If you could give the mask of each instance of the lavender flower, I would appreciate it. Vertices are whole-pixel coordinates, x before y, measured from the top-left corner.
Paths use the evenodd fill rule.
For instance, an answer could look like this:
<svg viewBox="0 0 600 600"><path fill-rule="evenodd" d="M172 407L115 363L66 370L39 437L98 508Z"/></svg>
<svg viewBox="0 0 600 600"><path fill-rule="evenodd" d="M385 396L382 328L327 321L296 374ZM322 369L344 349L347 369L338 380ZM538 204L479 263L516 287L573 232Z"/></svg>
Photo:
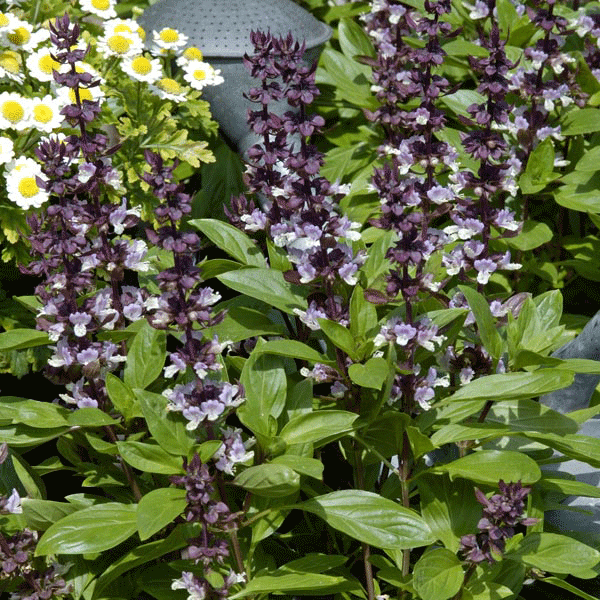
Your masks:
<svg viewBox="0 0 600 600"><path fill-rule="evenodd" d="M477 499L484 507L482 517L477 526L480 531L476 534L465 535L461 539L461 545L460 549L467 561L476 564L485 560L491 564L495 561L494 555L502 555L505 547L505 541L515 535L517 525L528 526L537 523L538 519L524 517L525 507L525 500L531 488L521 486L520 482L507 484L501 479L499 485L500 493L492 495L489 499L477 488L475 492Z"/></svg>

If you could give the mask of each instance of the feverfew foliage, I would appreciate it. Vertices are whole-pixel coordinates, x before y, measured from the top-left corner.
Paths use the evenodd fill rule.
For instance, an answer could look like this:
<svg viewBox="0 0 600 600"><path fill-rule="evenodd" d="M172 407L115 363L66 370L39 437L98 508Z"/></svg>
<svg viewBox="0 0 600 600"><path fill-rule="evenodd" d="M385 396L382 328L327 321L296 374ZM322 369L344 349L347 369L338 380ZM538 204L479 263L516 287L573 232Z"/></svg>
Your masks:
<svg viewBox="0 0 600 600"><path fill-rule="evenodd" d="M16 312L0 308L0 347L8 369L23 374L29 361L42 369L47 382L0 398L0 588L14 599L114 600L264 598L467 600L534 598L544 583L581 598L600 566L599 535L552 528L546 514L571 495L598 498L598 488L544 469L564 457L600 466L599 439L576 433L598 406L564 415L537 402L540 396L568 387L577 373L600 374L598 361L551 357L584 323L573 290L600 281L594 255L599 248L597 190L600 75L597 4L501 0L374 0L367 2L308 0L302 3L335 29L317 64L306 64L303 40L253 30L244 63L257 83L244 93L252 104L247 123L259 141L247 151L244 194L221 198L226 221L193 203L218 189L201 164L214 160L208 145L217 130L201 92L224 79L184 34L166 24L160 31L143 32L126 6L110 0L82 0L75 5L14 2L0 16L0 168L6 181L0 201L4 256L37 281ZM217 169L238 177L219 140ZM58 487L55 474L72 476Z"/></svg>

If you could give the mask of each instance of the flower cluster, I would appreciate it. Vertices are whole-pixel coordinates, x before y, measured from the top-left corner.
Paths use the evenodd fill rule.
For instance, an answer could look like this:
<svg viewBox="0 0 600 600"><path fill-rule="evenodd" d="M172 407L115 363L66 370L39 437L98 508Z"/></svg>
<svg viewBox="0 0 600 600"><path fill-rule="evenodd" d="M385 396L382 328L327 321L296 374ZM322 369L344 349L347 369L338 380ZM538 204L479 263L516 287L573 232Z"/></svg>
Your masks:
<svg viewBox="0 0 600 600"><path fill-rule="evenodd" d="M353 285L357 282L356 273L366 258L363 253L354 251L351 242L360 239L356 224L338 213L337 204L345 194L345 187L331 183L319 174L324 157L307 139L325 124L321 116L307 114L307 107L320 92L315 84L315 65L308 66L301 61L306 47L294 40L291 35L279 38L258 31L252 33L251 40L255 48L254 56L244 56L244 61L251 74L261 82L261 86L250 90L247 97L257 105L257 110L249 111L249 123L253 132L262 138L262 142L254 145L247 152L250 163L247 178L249 190L262 199L262 210L242 197L233 200L230 218L237 226L248 231L265 230L276 248L282 248L292 268L285 274L287 281L323 287L327 298L316 295L312 300L313 310L330 319L338 321L347 318L346 309L335 302L335 287L342 282ZM291 109L282 115L268 110L271 103L285 100Z"/></svg>
<svg viewBox="0 0 600 600"><path fill-rule="evenodd" d="M173 484L185 487L187 504L186 513L186 521L200 523L202 530L199 536L189 540L189 544L182 557L203 565L203 577L199 577L190 572L183 572L181 578L173 582L172 589L186 589L192 598L226 598L231 585L244 581L244 577L231 571L220 589L215 589L205 577L209 573L229 556L228 542L217 534L237 528L238 515L232 513L224 502L215 500L215 478L211 473L208 465L202 463L199 457L196 453L189 463L185 462L186 475L170 477Z"/></svg>
<svg viewBox="0 0 600 600"><path fill-rule="evenodd" d="M522 486L520 482L507 484L501 479L499 485L500 493L487 498L478 488L475 492L477 499L484 507L482 517L477 526L480 531L476 534L465 535L461 539L461 551L468 561L475 564L485 561L491 564L497 559L493 556L503 555L506 540L514 536L517 525L528 526L537 523L537 519L524 517L525 507L525 501L530 489Z"/></svg>
<svg viewBox="0 0 600 600"><path fill-rule="evenodd" d="M66 584L62 576L66 571L64 567L56 563L47 568L42 561L44 559L35 559L34 554L37 541L37 533L27 529L25 529L9 537L0 534L0 581L10 580L12 588L11 600L46 600L63 597L71 592L71 586Z"/></svg>
<svg viewBox="0 0 600 600"><path fill-rule="evenodd" d="M51 39L56 48L54 55L57 63L69 68L55 71L56 82L74 93L75 102L65 105L61 112L70 123L78 128L79 134L50 138L41 142L36 150L42 176L35 181L54 202L41 214L33 214L27 219L31 230L30 243L36 259L21 271L46 278L35 290L43 305L38 312L38 328L48 332L51 341L56 342L53 355L48 362L47 376L56 383L65 384L70 393L60 395L63 400L77 406L105 406L107 400L103 382L106 373L117 369L125 359L122 351L112 341L99 341L95 336L101 331L114 329L140 317L144 300L140 291L130 286L122 285L126 271L145 271L148 265L144 258L148 247L142 240L132 240L119 234L138 223L139 211L128 208L125 198L120 205L101 202L101 195L110 189L120 190L120 173L113 167L106 135L91 132L91 126L100 111L100 102L86 99L84 91L97 87L99 82L90 73L77 69L88 51L78 45L80 28L65 15L50 26ZM98 276L108 281L106 287L96 290Z"/></svg>

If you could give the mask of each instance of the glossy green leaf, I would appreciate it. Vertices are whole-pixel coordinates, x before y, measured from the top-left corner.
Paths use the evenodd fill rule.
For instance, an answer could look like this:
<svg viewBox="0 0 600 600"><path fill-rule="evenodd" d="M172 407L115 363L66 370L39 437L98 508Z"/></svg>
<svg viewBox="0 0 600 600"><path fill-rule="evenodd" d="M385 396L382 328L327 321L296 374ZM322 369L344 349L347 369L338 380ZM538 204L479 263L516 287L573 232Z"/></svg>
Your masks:
<svg viewBox="0 0 600 600"><path fill-rule="evenodd" d="M356 341L349 329L338 323L324 318L319 318L318 321L322 330L333 345L345 352L353 360L359 360L356 351Z"/></svg>
<svg viewBox="0 0 600 600"><path fill-rule="evenodd" d="M361 27L352 19L345 17L340 20L338 28L339 43L343 53L349 58L353 58L357 56L375 56L375 52L371 40L362 27Z"/></svg>
<svg viewBox="0 0 600 600"><path fill-rule="evenodd" d="M584 599L585 600L597 600L597 596L594 596L587 593L568 582L564 580L557 577L544 577L542 581L547 584L554 585L554 586L567 591L574 595Z"/></svg>
<svg viewBox="0 0 600 600"><path fill-rule="evenodd" d="M600 162L600 147L596 146L591 148L585 152L577 162L574 167L576 171L591 172L595 172L600 170L599 166Z"/></svg>
<svg viewBox="0 0 600 600"><path fill-rule="evenodd" d="M198 229L218 247L240 262L250 266L265 267L266 263L262 253L254 241L249 238L246 234L228 223L215 219L194 219L189 221L190 224Z"/></svg>
<svg viewBox="0 0 600 600"><path fill-rule="evenodd" d="M600 552L593 548L579 541L565 535L545 532L529 534L520 542L518 546L505 555L508 558L518 558L530 566L552 573L567 574L572 574L576 576L578 572L590 569L600 563Z"/></svg>
<svg viewBox="0 0 600 600"><path fill-rule="evenodd" d="M581 135L600 131L600 111L595 108L575 108L565 114L561 121L561 135Z"/></svg>
<svg viewBox="0 0 600 600"><path fill-rule="evenodd" d="M348 369L348 373L352 381L359 386L374 389L381 390L388 377L389 372L387 362L383 357L372 357L365 364L356 363L351 365Z"/></svg>
<svg viewBox="0 0 600 600"><path fill-rule="evenodd" d="M506 425L495 423L451 423L442 427L431 436L431 441L437 448L445 444L468 440L483 440L492 437L504 435L510 432L510 428Z"/></svg>
<svg viewBox="0 0 600 600"><path fill-rule="evenodd" d="M84 554L103 551L114 547L132 535L137 530L136 515L136 505L123 504L116 502L109 502L87 508L66 516L49 527L39 540L36 550L36 555L41 556L51 554Z"/></svg>
<svg viewBox="0 0 600 600"><path fill-rule="evenodd" d="M50 343L47 333L33 329L17 328L0 333L0 352L6 352L12 350L16 350L45 345Z"/></svg>
<svg viewBox="0 0 600 600"><path fill-rule="evenodd" d="M224 321L211 328L207 328L206 333L207 337L211 337L216 334L219 339L227 340L235 343L253 337L265 335L273 335L280 336L285 334L285 327L272 321L262 312L256 309L246 306L235 306L228 308Z"/></svg>
<svg viewBox="0 0 600 600"><path fill-rule="evenodd" d="M378 548L408 549L423 546L433 542L435 538L424 520L415 512L391 500L370 492L359 490L342 490L316 497L297 505L297 508L310 512L320 517L330 526L358 540Z"/></svg>
<svg viewBox="0 0 600 600"><path fill-rule="evenodd" d="M600 439L586 435L574 434L559 435L552 433L535 433L527 432L523 434L530 439L543 443L567 456L587 463L595 467L600 468Z"/></svg>
<svg viewBox="0 0 600 600"><path fill-rule="evenodd" d="M105 380L105 384L108 395L114 407L124 416L126 420L130 420L136 417L142 417L143 413L131 388L120 379L111 373L107 373Z"/></svg>
<svg viewBox="0 0 600 600"><path fill-rule="evenodd" d="M114 420L107 414L98 408L92 407L84 407L69 413L67 419L69 425L81 427L99 427L118 424L118 421Z"/></svg>
<svg viewBox="0 0 600 600"><path fill-rule="evenodd" d="M66 516L76 511L77 507L70 503L64 502L59 502L41 499L22 498L22 503L23 515L29 528L39 531L45 531L54 523Z"/></svg>
<svg viewBox="0 0 600 600"><path fill-rule="evenodd" d="M291 454L283 454L272 459L270 464L281 464L293 469L293 470L302 475L306 475L322 481L324 467L322 462L316 459L304 456L299 456Z"/></svg>
<svg viewBox="0 0 600 600"><path fill-rule="evenodd" d="M288 496L298 490L300 486L300 476L291 468L282 464L267 463L247 468L235 477L234 483L250 492L262 497L273 498Z"/></svg>
<svg viewBox="0 0 600 600"><path fill-rule="evenodd" d="M443 548L436 548L425 553L415 564L413 572L413 586L423 600L446 600L454 596L462 586L464 578L464 574L461 562L455 553Z"/></svg>
<svg viewBox="0 0 600 600"><path fill-rule="evenodd" d="M172 487L155 489L144 495L138 503L136 515L138 532L142 541L147 539L170 523L184 511L187 504L185 489L173 488Z"/></svg>
<svg viewBox="0 0 600 600"><path fill-rule="evenodd" d="M134 388L134 393L142 409L149 430L156 442L167 452L187 456L195 442L195 437L193 433L187 430L183 420L179 414L167 411L166 407L168 402L166 398L162 395Z"/></svg>
<svg viewBox="0 0 600 600"><path fill-rule="evenodd" d="M545 188L547 184L559 175L554 175L553 171L555 156L554 147L551 138L547 138L539 143L530 155L524 172L519 179L519 183L521 190L524 194L534 194Z"/></svg>
<svg viewBox="0 0 600 600"><path fill-rule="evenodd" d="M256 351L260 354L270 354L303 360L313 363L319 363L335 365L335 361L329 360L326 356L304 343L294 340L282 340L270 340L265 342L258 347Z"/></svg>
<svg viewBox="0 0 600 600"><path fill-rule="evenodd" d="M541 478L541 471L536 462L528 456L519 452L490 450L481 450L465 456L446 464L435 466L432 470L439 473L446 472L452 480L456 477L468 479L481 484L497 485L498 481L501 479L508 483L520 481L525 485L534 483Z"/></svg>
<svg viewBox="0 0 600 600"><path fill-rule="evenodd" d="M164 331L153 328L145 321L136 334L127 355L124 371L124 382L131 388L145 389L149 385L161 374L166 358L166 335Z"/></svg>
<svg viewBox="0 0 600 600"><path fill-rule="evenodd" d="M283 361L280 357L269 354L262 354L260 350L264 343L260 341L243 367L240 380L245 390L246 400L238 409L237 414L242 423L256 434L261 434L267 438L276 432L272 430L272 423L282 412L285 404L287 385Z"/></svg>
<svg viewBox="0 0 600 600"><path fill-rule="evenodd" d="M338 410L321 410L298 415L293 418L284 426L279 435L288 445L311 443L318 445L337 439L353 431L355 422L358 417L356 413Z"/></svg>
<svg viewBox="0 0 600 600"><path fill-rule="evenodd" d="M541 369L531 373L522 372L495 374L478 378L463 386L448 398L447 401L466 400L503 400L517 398L531 398L567 387L573 382L574 374L556 369Z"/></svg>
<svg viewBox="0 0 600 600"><path fill-rule="evenodd" d="M551 493L558 493L570 496L578 496L596 498L600 498L600 488L594 485L575 480L558 477L553 478L545 475L536 484L538 488Z"/></svg>
<svg viewBox="0 0 600 600"><path fill-rule="evenodd" d="M435 475L428 473L416 479L421 498L421 515L431 530L435 538L441 541L447 549L454 553L458 551L461 536L474 532L481 515L481 506L476 500L473 485L465 479L459 478L452 481L447 475Z"/></svg>
<svg viewBox="0 0 600 600"><path fill-rule="evenodd" d="M120 456L130 465L143 472L164 474L169 475L178 474L183 472L183 465L181 457L173 455L167 452L159 445L134 441L118 441L117 445Z"/></svg>
<svg viewBox="0 0 600 600"><path fill-rule="evenodd" d="M369 332L378 326L378 319L375 305L367 301L364 296L364 289L359 285L355 285L350 302L350 332L356 337L361 338L365 338Z"/></svg>
<svg viewBox="0 0 600 600"><path fill-rule="evenodd" d="M574 420L543 405L536 401L529 399L501 401L494 403L487 415L486 421L507 425L512 431L530 431L545 432L557 434L572 434L577 432L579 427Z"/></svg>
<svg viewBox="0 0 600 600"><path fill-rule="evenodd" d="M60 436L70 429L67 427L57 427L45 429L29 427L29 426L17 424L15 425L0 427L0 443L6 443L10 446L21 447L36 446Z"/></svg>
<svg viewBox="0 0 600 600"><path fill-rule="evenodd" d="M482 343L493 358L499 359L502 353L503 347L503 342L497 330L488 302L483 295L473 289L466 286L458 286L460 290L467 300L477 323L478 330Z"/></svg>
<svg viewBox="0 0 600 600"><path fill-rule="evenodd" d="M518 250L525 251L532 250L552 240L553 236L552 230L544 223L536 222L531 220L527 220L523 224L522 230L516 237L504 238L504 242L511 248Z"/></svg>
<svg viewBox="0 0 600 600"><path fill-rule="evenodd" d="M4 396L0 398L0 419L9 419L14 423L20 423L42 429L68 426L68 421L69 411L64 408L52 403L26 399L12 396Z"/></svg>
<svg viewBox="0 0 600 600"><path fill-rule="evenodd" d="M264 302L289 314L294 314L294 309L307 310L307 304L305 298L301 295L302 289L285 281L281 272L265 268L247 268L222 274L217 277L221 282L233 290Z"/></svg>

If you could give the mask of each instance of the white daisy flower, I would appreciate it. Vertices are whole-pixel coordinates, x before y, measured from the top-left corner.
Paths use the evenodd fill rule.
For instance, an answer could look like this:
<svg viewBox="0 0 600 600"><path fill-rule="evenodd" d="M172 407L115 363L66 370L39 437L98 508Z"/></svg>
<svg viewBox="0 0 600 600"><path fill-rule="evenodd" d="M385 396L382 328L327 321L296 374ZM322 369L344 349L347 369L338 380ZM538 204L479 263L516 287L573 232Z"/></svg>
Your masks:
<svg viewBox="0 0 600 600"><path fill-rule="evenodd" d="M143 45L141 39L137 35L129 33L123 31L119 33L107 33L98 40L97 47L98 51L105 57L110 57L114 56L124 58L142 54Z"/></svg>
<svg viewBox="0 0 600 600"><path fill-rule="evenodd" d="M81 103L85 100L92 101L90 102L99 101L101 104L105 98L105 94L100 85L89 88L79 88L79 96ZM57 89L57 98L63 107L68 104L76 104L76 98L74 90L71 88L62 87Z"/></svg>
<svg viewBox="0 0 600 600"><path fill-rule="evenodd" d="M30 116L31 100L13 92L2 92L0 95L0 129L12 128L18 131L24 130L30 126Z"/></svg>
<svg viewBox="0 0 600 600"><path fill-rule="evenodd" d="M4 136L0 136L0 164L5 164L11 161L14 157L14 146L13 141L9 138Z"/></svg>
<svg viewBox="0 0 600 600"><path fill-rule="evenodd" d="M65 117L59 113L64 105L57 99L47 94L44 98L31 98L31 126L41 132L49 133L60 127Z"/></svg>
<svg viewBox="0 0 600 600"><path fill-rule="evenodd" d="M18 20L16 16L9 12L5 13L0 11L0 33L7 30L14 26L15 22Z"/></svg>
<svg viewBox="0 0 600 600"><path fill-rule="evenodd" d="M26 64L30 75L39 81L44 82L54 82L53 71L54 70L60 71L63 66L51 57L51 52L50 48L40 48L28 56L26 60Z"/></svg>
<svg viewBox="0 0 600 600"><path fill-rule="evenodd" d="M120 66L122 70L132 78L138 81L149 83L154 83L162 77L162 67L159 59L150 59L142 55L137 56L124 59Z"/></svg>
<svg viewBox="0 0 600 600"><path fill-rule="evenodd" d="M96 15L102 18L107 19L116 18L117 14L114 8L115 4L115 0L80 0L79 3L82 10Z"/></svg>
<svg viewBox="0 0 600 600"><path fill-rule="evenodd" d="M208 63L196 60L191 60L188 64L184 66L185 73L184 78L190 85L193 88L199 90L206 86L212 86L221 84L224 80L220 74L220 70L216 70Z"/></svg>
<svg viewBox="0 0 600 600"><path fill-rule="evenodd" d="M22 84L24 75L21 69L21 58L17 52L8 50L0 52L0 78L7 78Z"/></svg>
<svg viewBox="0 0 600 600"><path fill-rule="evenodd" d="M193 60L198 61L203 61L203 55L202 51L198 48L194 46L187 46L183 52L176 60L177 64L181 67L183 67Z"/></svg>
<svg viewBox="0 0 600 600"><path fill-rule="evenodd" d="M3 44L12 50L18 51L29 52L33 50L42 42L49 38L49 31L45 29L39 29L33 32L33 26L29 23L20 19L15 19L13 23L8 27L0 32L0 38Z"/></svg>
<svg viewBox="0 0 600 600"><path fill-rule="evenodd" d="M48 200L48 194L38 186L36 177L42 177L41 166L31 158L21 157L20 158L8 164L6 173L7 187L7 194L9 199L20 207L26 210L32 207L38 208Z"/></svg>
<svg viewBox="0 0 600 600"><path fill-rule="evenodd" d="M117 19L119 18L109 20L104 23L104 29L105 35L110 35L123 33L139 37L141 41L144 41L146 36L144 29L133 19Z"/></svg>
<svg viewBox="0 0 600 600"><path fill-rule="evenodd" d="M153 53L159 55L164 55L170 51L179 54L182 48L186 46L188 40L188 36L179 32L175 29L166 27L159 32L155 30L153 32L153 40L154 44L153 49Z"/></svg>
<svg viewBox="0 0 600 600"><path fill-rule="evenodd" d="M149 86L150 91L161 98L171 100L175 102L183 102L186 100L185 89L178 82L171 78L163 77L154 84Z"/></svg>

